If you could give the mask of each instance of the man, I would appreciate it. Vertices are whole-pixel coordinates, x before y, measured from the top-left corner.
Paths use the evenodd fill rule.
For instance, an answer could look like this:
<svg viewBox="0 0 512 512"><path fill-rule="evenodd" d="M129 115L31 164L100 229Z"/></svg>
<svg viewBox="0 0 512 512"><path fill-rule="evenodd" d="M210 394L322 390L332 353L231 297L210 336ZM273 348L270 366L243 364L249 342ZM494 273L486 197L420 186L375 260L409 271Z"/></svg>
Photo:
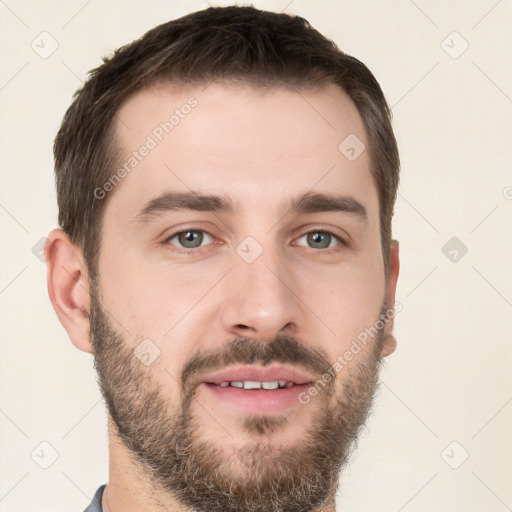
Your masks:
<svg viewBox="0 0 512 512"><path fill-rule="evenodd" d="M60 229L50 232L46 246L49 295L58 316L77 349L93 353L101 389L109 411L110 481L99 488L88 511L120 512L147 511L334 511L339 473L369 412L382 358L394 352L393 311L399 266L398 243L391 238L391 221L398 183L399 159L388 108L377 81L363 64L339 50L301 18L243 7L210 8L161 25L120 50L93 72L67 112L54 144Z"/></svg>

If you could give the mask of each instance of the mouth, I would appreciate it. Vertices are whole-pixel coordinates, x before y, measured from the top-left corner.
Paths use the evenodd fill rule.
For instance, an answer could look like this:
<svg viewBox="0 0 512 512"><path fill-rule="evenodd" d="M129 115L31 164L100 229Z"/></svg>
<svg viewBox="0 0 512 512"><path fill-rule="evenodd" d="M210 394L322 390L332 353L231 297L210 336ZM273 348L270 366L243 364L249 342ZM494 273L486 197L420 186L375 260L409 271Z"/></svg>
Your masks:
<svg viewBox="0 0 512 512"><path fill-rule="evenodd" d="M256 381L246 380L244 381L224 381L219 384L209 383L209 384L222 387L233 387L246 390L257 390L261 389L268 390L273 390L287 388L297 385L299 385L291 381L282 380L274 381Z"/></svg>
<svg viewBox="0 0 512 512"><path fill-rule="evenodd" d="M314 381L315 377L297 368L280 365L266 367L251 365L243 365L245 366L233 367L216 372L201 378L202 382L223 387L234 387L248 389L263 389L272 390L310 383Z"/></svg>
<svg viewBox="0 0 512 512"><path fill-rule="evenodd" d="M314 378L298 369L280 366L268 368L249 366L244 366L215 373L202 379L201 385L212 399L218 402L222 407L231 409L238 413L254 415L263 415L277 413L281 413L285 410L300 405L299 395L304 392L313 384Z"/></svg>

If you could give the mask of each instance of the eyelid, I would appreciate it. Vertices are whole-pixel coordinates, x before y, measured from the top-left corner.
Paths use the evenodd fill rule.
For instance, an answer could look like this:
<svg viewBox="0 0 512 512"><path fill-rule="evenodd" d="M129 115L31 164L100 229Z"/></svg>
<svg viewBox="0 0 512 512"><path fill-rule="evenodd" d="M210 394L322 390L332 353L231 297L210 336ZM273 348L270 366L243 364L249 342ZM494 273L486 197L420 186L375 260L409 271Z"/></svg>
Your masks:
<svg viewBox="0 0 512 512"><path fill-rule="evenodd" d="M217 238L211 233L216 230L214 229L211 230L204 226L205 223L194 224L192 220L190 224L185 222L171 227L166 228L158 237L164 241L165 241L183 232L192 231L198 231L206 233L214 238ZM211 223L206 223L207 224L211 226Z"/></svg>
<svg viewBox="0 0 512 512"><path fill-rule="evenodd" d="M188 253L200 250L205 248L208 246L216 243L216 237L208 231L206 229L195 226L190 226L173 231L169 234L164 236L162 244L167 246L171 245L177 250L181 252L186 252ZM171 243L171 240L180 234L188 231L192 231L201 232L211 237L213 241L204 245L194 248L187 248Z"/></svg>
<svg viewBox="0 0 512 512"><path fill-rule="evenodd" d="M340 246L348 246L348 240L347 242L348 235L345 237L337 233L333 230L328 228L318 227L308 227L308 229L302 232L299 236L295 238L295 241L299 239L308 234L317 232L321 233L325 233L330 235L334 237L339 243L337 244ZM323 250L325 251L329 249L334 249L337 246L331 247Z"/></svg>
<svg viewBox="0 0 512 512"><path fill-rule="evenodd" d="M297 239L294 245L309 250L317 252L326 252L338 250L346 244L340 238L333 234L325 232L321 232L321 233L329 235L332 237L330 244L334 241L334 245L330 245L326 247L315 248L310 246L307 242L301 243L301 239L308 236L311 233L306 233Z"/></svg>

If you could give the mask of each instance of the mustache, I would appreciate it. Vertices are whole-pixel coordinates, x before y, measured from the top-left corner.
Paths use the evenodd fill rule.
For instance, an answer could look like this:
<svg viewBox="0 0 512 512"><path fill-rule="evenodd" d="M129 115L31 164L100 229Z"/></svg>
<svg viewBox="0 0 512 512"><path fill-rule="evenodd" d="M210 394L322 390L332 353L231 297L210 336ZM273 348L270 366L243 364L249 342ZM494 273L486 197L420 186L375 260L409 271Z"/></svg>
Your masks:
<svg viewBox="0 0 512 512"><path fill-rule="evenodd" d="M323 350L311 347L295 337L288 335L278 335L268 342L264 342L248 337L238 337L227 344L214 350L208 351L202 353L196 352L184 366L181 375L181 386L185 393L192 390L197 384L197 375L218 370L235 364L248 365L259 363L263 366L268 366L271 362L276 362L301 367L319 378L328 371L331 366L327 355Z"/></svg>

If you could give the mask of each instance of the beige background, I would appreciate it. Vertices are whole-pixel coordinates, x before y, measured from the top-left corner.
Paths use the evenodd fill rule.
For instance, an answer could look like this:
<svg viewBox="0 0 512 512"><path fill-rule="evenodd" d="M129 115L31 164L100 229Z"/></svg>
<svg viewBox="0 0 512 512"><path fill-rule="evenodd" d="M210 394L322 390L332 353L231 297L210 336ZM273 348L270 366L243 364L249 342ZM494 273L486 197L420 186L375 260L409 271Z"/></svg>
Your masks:
<svg viewBox="0 0 512 512"><path fill-rule="evenodd" d="M512 3L506 0L453 1L399 0L381 2L355 1L268 0L254 2L255 6L302 15L345 50L366 62L381 84L393 109L403 168L394 224L394 237L400 240L401 266L397 298L404 306L396 320L397 350L388 360L376 406L351 463L342 477L337 507L345 512L384 511L428 511L501 512L512 509L512 266L512 132ZM0 5L2 60L0 67L0 180L1 264L0 269L1 337L0 372L0 512L84 510L99 485L107 481L106 417L89 356L74 348L58 321L47 296L45 266L36 255L38 243L56 223L56 205L53 181L52 141L72 95L102 56L161 22L208 6L209 1L29 1L1 0ZM59 46L52 55L39 55L51 50L55 40ZM457 245L442 249L453 236ZM460 243L469 249L462 257Z"/></svg>

